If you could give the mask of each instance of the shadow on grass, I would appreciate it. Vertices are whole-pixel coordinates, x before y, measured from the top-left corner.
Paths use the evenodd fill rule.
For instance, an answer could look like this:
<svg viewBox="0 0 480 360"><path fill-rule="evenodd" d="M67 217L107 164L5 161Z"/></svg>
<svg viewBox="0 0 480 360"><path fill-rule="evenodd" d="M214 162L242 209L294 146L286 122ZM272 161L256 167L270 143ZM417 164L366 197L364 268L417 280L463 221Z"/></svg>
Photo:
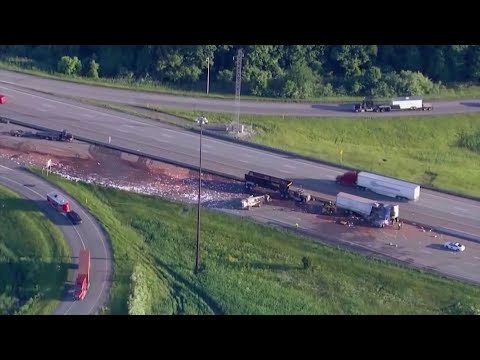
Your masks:
<svg viewBox="0 0 480 360"><path fill-rule="evenodd" d="M216 301L204 290L200 287L194 284L188 279L175 270L169 265L157 258L156 260L157 266L161 267L167 270L170 275L174 278L177 283L185 287L190 291L201 298L210 308L214 313L216 315L224 315L224 311Z"/></svg>
<svg viewBox="0 0 480 360"><path fill-rule="evenodd" d="M276 272L277 271L302 270L303 268L300 264L297 266L287 264L275 263L252 262L247 262L245 263L238 263L239 267L244 267L261 270L267 270Z"/></svg>
<svg viewBox="0 0 480 360"><path fill-rule="evenodd" d="M19 198L3 198L0 204L7 208L11 211L28 212L37 212L40 210L44 212L47 216L55 225L60 226L72 226L72 224L65 215L62 214L57 211L45 200L34 200Z"/></svg>
<svg viewBox="0 0 480 360"><path fill-rule="evenodd" d="M18 305L10 311L14 312L29 300L38 294L42 294L42 298L46 300L58 300L60 295L63 291L67 277L68 270L72 267L72 263L66 262L54 261L50 262L39 260L29 260L12 260L8 261L4 260L0 260L0 292L18 299Z"/></svg>

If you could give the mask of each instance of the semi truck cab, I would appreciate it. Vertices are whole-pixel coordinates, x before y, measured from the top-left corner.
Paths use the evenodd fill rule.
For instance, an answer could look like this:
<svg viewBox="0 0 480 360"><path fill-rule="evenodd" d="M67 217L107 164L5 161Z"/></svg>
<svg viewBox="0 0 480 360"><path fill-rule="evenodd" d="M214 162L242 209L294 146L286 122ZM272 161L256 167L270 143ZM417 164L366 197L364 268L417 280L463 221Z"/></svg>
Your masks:
<svg viewBox="0 0 480 360"><path fill-rule="evenodd" d="M336 177L336 183L345 186L355 186L357 180L358 172L354 171L350 171Z"/></svg>

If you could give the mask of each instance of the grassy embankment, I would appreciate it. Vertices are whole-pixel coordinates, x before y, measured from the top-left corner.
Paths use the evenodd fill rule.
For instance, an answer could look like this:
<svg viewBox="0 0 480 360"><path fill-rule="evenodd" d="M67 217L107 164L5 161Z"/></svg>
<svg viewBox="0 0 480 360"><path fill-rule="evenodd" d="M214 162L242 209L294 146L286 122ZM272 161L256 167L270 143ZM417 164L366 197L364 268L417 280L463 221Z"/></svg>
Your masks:
<svg viewBox="0 0 480 360"><path fill-rule="evenodd" d="M207 95L203 92L177 89L150 80L141 82L134 81L126 79L112 78L105 78L95 79L78 76L70 76L52 71L47 71L35 65L34 61L28 58L8 57L0 60L0 69L15 71L57 80L68 81L86 84L139 91L156 92L183 96L204 97ZM468 84L461 84L456 86L441 89L439 93L425 96L425 100L442 100L455 99L476 98L480 98L480 86ZM349 96L319 97L305 99L294 99L272 98L249 96L241 96L245 100L259 101L304 102L340 103L357 101L363 97ZM223 94L211 92L208 97L222 99L233 99L235 94Z"/></svg>
<svg viewBox="0 0 480 360"><path fill-rule="evenodd" d="M476 196L480 196L480 114L465 114L445 116L367 119L363 118L352 119L346 118L303 118L242 115L241 121L245 124L252 125L256 134L250 141L332 162L417 182L429 186ZM232 114L202 113L213 123L231 123ZM201 113L176 110L164 109L162 111L192 120Z"/></svg>
<svg viewBox="0 0 480 360"><path fill-rule="evenodd" d="M69 257L67 246L59 229L46 218L33 203L20 197L7 189L0 187L0 308L0 314L51 314L64 288L68 267L65 260Z"/></svg>
<svg viewBox="0 0 480 360"><path fill-rule="evenodd" d="M52 181L82 203L88 198L86 206L103 224L111 241L113 253L113 278L108 313L115 314L377 314L422 314L471 313L479 310L480 288L374 260L369 260L363 256L321 245L282 231L258 225L249 221L206 210L202 217L202 272L196 277L193 272L195 237L195 208L156 198L66 181L56 176L49 176L47 180ZM310 267L303 269L302 257L310 259Z"/></svg>

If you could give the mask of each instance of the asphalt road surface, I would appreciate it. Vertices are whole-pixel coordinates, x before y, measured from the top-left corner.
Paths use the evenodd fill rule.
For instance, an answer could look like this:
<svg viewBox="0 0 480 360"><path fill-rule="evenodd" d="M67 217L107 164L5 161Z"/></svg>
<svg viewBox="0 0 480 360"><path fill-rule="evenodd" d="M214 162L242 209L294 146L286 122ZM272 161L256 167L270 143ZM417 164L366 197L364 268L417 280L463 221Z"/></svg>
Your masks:
<svg viewBox="0 0 480 360"><path fill-rule="evenodd" d="M75 269L70 270L66 290L54 312L54 315L91 315L96 314L107 299L109 289L111 268L111 254L107 240L100 227L93 217L84 210L79 204L45 181L34 175L29 173L11 161L0 159L0 183L25 198L34 201L39 207L63 233L71 252L71 263L75 265ZM91 250L91 265L90 280L91 284L87 294L83 301L73 301L73 287L76 275L76 269L78 265L78 257L79 251L85 247ZM68 198L72 209L82 217L83 223L75 226L63 215L54 210L46 201L46 193L55 190Z"/></svg>
<svg viewBox="0 0 480 360"><path fill-rule="evenodd" d="M234 100L227 100L168 95L148 92L141 92L79 84L63 81L47 79L25 74L17 73L4 70L0 70L0 85L9 87L15 85L24 88L65 95L138 106L159 106L199 111L222 112L235 112ZM353 104L292 103L255 101L241 101L241 113L246 114L272 115L334 117L346 117L365 116L352 111ZM398 112L369 114L369 116L405 116L480 112L480 100L466 100L432 102L434 106L434 111ZM0 86L0 92L4 89ZM11 101L8 96L7 102Z"/></svg>
<svg viewBox="0 0 480 360"><path fill-rule="evenodd" d="M0 86L1 90L8 96L9 101L0 107L0 115L42 126L58 129L67 129L75 135L105 142L111 137L112 144L192 165L198 166L198 142L199 136L188 131L149 120L78 103L32 92ZM227 141L204 137L203 142L203 168L241 177L250 170L293 180L295 184L323 194L332 199L340 191L346 191L362 195L362 192L343 188L335 184L333 179L344 170L288 156L276 154ZM480 202L422 189L420 200L414 203L401 203L401 218L434 226L450 227L474 234L480 234ZM369 193L368 197L385 201L393 200Z"/></svg>

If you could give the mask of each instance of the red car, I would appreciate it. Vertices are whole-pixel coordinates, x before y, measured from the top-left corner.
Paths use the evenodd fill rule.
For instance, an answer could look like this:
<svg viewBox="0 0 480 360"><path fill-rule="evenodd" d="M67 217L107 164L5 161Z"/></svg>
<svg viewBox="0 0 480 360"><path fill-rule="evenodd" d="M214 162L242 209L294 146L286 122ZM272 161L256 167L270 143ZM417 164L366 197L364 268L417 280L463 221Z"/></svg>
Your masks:
<svg viewBox="0 0 480 360"><path fill-rule="evenodd" d="M0 104L5 104L6 102L6 96L0 94Z"/></svg>

